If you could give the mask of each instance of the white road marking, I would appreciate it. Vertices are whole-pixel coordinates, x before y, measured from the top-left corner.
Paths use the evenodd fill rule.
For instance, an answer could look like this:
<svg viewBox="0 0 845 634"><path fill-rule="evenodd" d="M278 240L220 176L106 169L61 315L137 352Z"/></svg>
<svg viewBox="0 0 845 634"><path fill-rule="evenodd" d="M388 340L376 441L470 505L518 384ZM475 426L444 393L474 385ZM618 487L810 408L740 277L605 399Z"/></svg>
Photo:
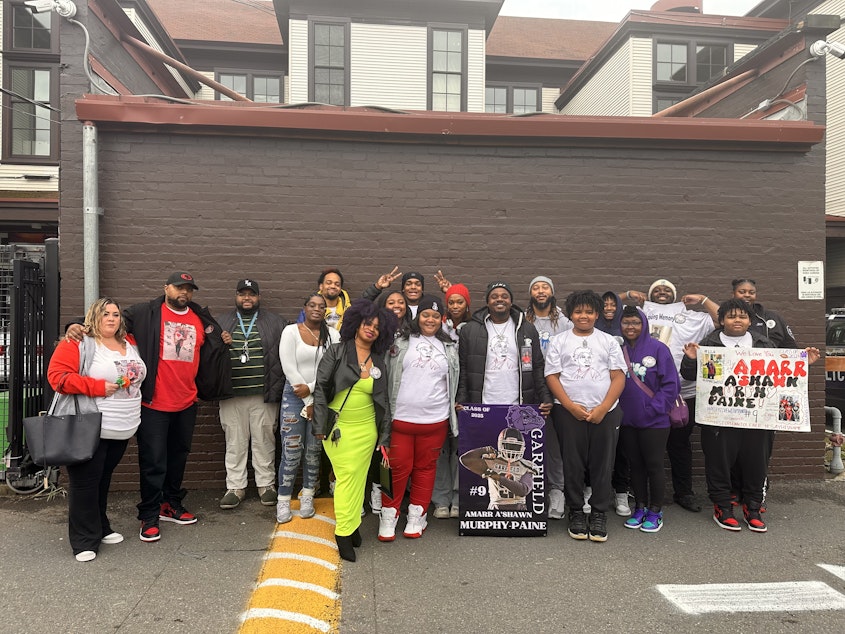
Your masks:
<svg viewBox="0 0 845 634"><path fill-rule="evenodd" d="M845 580L845 566L839 566L823 564L816 564L821 568L827 571L840 579Z"/></svg>
<svg viewBox="0 0 845 634"><path fill-rule="evenodd" d="M267 554L267 559L292 559L316 564L324 567L330 570L337 570L338 566L337 565L319 558L295 553L283 552L272 552Z"/></svg>
<svg viewBox="0 0 845 634"><path fill-rule="evenodd" d="M336 520L333 518L323 515L317 514L311 519L319 520L328 523L332 525L336 525Z"/></svg>
<svg viewBox="0 0 845 634"><path fill-rule="evenodd" d="M309 626L322 632L328 632L331 627L330 623L303 614L282 610L263 608L252 608L241 614L240 619L242 623L248 619L257 618L272 618L286 620L309 625Z"/></svg>
<svg viewBox="0 0 845 634"><path fill-rule="evenodd" d="M300 533L293 531L276 531L273 537L279 537L307 541L320 544L331 548L337 551L337 546L335 542L326 539L311 535Z"/></svg>
<svg viewBox="0 0 845 634"><path fill-rule="evenodd" d="M320 594L332 600L337 600L341 595L320 585L288 579L278 578L272 578L266 580L258 585L258 587L280 586L312 591Z"/></svg>
<svg viewBox="0 0 845 634"><path fill-rule="evenodd" d="M659 592L677 607L687 614L700 614L716 612L774 612L832 610L845 610L845 596L824 583L817 581L801 582L713 584L685 585L656 585Z"/></svg>

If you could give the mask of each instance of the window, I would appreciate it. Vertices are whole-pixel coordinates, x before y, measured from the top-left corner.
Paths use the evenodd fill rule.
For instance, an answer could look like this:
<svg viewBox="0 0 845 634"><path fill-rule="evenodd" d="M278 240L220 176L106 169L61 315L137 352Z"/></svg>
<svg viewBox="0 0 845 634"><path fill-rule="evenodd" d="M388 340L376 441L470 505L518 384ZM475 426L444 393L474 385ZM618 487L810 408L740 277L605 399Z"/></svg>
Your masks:
<svg viewBox="0 0 845 634"><path fill-rule="evenodd" d="M462 30L433 28L430 32L430 46L431 50L430 69L430 110L457 112L466 110L466 52L464 42L466 31Z"/></svg>
<svg viewBox="0 0 845 634"><path fill-rule="evenodd" d="M675 96L669 96L655 95L654 100L653 113L659 112L683 100L685 97Z"/></svg>
<svg viewBox="0 0 845 634"><path fill-rule="evenodd" d="M25 50L58 53L56 38L52 37L55 12L34 13L20 1L11 5L11 20L7 21L6 36L11 43L11 48L15 50Z"/></svg>
<svg viewBox="0 0 845 634"><path fill-rule="evenodd" d="M348 105L349 99L348 73L349 69L348 49L348 23L312 23L312 80L311 101L336 105Z"/></svg>
<svg viewBox="0 0 845 634"><path fill-rule="evenodd" d="M8 79L8 89L13 93L8 96L11 113L10 124L5 134L7 138L7 156L38 158L44 159L57 158L55 150L58 114L49 109L52 95L58 94L56 74L53 68L47 67L28 67L9 65L4 74Z"/></svg>
<svg viewBox="0 0 845 634"><path fill-rule="evenodd" d="M58 161L59 127L59 86L59 18L54 11L34 13L20 0L6 0L3 4L3 50L2 84L5 91L2 97L3 112L2 159L26 163L54 163Z"/></svg>
<svg viewBox="0 0 845 634"><path fill-rule="evenodd" d="M282 103L283 76L279 74L272 74L244 71L227 71L216 71L216 81L255 102L268 103ZM226 96L218 93L216 97L220 100L231 100Z"/></svg>
<svg viewBox="0 0 845 634"><path fill-rule="evenodd" d="M541 91L539 87L532 87L508 85L500 85L488 84L485 91L485 112L493 112L521 114L541 111Z"/></svg>
<svg viewBox="0 0 845 634"><path fill-rule="evenodd" d="M727 66L731 47L727 44L710 44L691 42L655 42L655 54L654 77L655 84L678 84L691 87L704 84L723 73ZM694 63L689 62L694 59Z"/></svg>

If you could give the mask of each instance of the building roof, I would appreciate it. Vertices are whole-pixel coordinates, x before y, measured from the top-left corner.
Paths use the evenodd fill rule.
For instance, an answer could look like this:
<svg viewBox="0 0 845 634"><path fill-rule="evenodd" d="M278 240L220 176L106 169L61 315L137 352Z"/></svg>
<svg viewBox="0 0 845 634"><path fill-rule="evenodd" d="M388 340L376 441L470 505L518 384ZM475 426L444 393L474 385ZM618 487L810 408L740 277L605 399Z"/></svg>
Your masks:
<svg viewBox="0 0 845 634"><path fill-rule="evenodd" d="M248 42L253 44L282 45L282 40L272 1L268 0L146 0L149 6L174 40L238 43Z"/></svg>
<svg viewBox="0 0 845 634"><path fill-rule="evenodd" d="M487 56L493 56L564 60L586 60L614 32L618 25L614 22L499 16L487 40Z"/></svg>

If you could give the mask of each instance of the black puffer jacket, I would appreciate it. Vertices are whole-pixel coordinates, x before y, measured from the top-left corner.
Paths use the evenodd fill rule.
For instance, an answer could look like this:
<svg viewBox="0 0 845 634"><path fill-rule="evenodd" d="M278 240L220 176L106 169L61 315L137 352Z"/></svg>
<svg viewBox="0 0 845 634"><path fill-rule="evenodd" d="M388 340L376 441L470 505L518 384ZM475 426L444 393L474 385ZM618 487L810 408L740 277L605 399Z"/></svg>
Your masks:
<svg viewBox="0 0 845 634"><path fill-rule="evenodd" d="M199 398L206 401L226 399L232 397L231 370L228 347L222 340L222 328L207 309L191 301L188 305L202 321L204 328L204 343L200 349L199 366L196 381ZM153 300L128 307L123 312L128 332L134 335L141 356L147 368L147 375L141 387L142 401L148 404L152 402L154 391L160 352L162 306L166 297L162 295Z"/></svg>
<svg viewBox="0 0 845 634"><path fill-rule="evenodd" d="M281 364L279 347L282 330L287 326L287 320L275 313L259 308L256 321L263 351L264 371L264 402L269 403L281 402L285 380ZM231 333L235 327L240 325L237 319L237 310L233 310L221 316L218 320L223 330ZM231 354L229 360L231 364Z"/></svg>
<svg viewBox="0 0 845 634"><path fill-rule="evenodd" d="M458 403L481 403L482 399L488 347L488 334L485 321L490 312L485 306L474 313L471 320L464 325L460 332L459 348L460 370L459 385L456 399ZM528 342L532 350L532 369L519 371L520 403L530 404L551 403L552 399L544 378L544 359L540 346L539 335L534 325L526 320L522 311L517 306L511 306L511 322L516 330L516 340L518 351Z"/></svg>
<svg viewBox="0 0 845 634"><path fill-rule="evenodd" d="M328 423L329 404L336 394L354 385L360 378L360 371L354 340L332 344L323 356L318 366L315 383L312 434L329 438L332 430ZM388 397L389 379L387 365L383 356L373 352L372 357L373 367L378 368L381 374L378 378L373 378L373 397L378 433L378 445L390 447L391 416Z"/></svg>

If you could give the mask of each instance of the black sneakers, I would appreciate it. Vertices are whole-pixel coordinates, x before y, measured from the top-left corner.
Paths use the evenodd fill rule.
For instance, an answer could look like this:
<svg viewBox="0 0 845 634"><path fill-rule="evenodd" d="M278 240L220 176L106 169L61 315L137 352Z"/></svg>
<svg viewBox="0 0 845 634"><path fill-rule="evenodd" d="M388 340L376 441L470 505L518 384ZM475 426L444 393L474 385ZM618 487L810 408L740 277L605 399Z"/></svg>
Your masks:
<svg viewBox="0 0 845 634"><path fill-rule="evenodd" d="M587 518L585 514L582 510L578 510L574 511L570 511L568 517L569 524L568 531L571 538L578 540L586 540L588 537Z"/></svg>
<svg viewBox="0 0 845 634"><path fill-rule="evenodd" d="M598 512L594 510L591 514L589 520L589 540L597 542L605 542L607 539L607 517L605 512Z"/></svg>

